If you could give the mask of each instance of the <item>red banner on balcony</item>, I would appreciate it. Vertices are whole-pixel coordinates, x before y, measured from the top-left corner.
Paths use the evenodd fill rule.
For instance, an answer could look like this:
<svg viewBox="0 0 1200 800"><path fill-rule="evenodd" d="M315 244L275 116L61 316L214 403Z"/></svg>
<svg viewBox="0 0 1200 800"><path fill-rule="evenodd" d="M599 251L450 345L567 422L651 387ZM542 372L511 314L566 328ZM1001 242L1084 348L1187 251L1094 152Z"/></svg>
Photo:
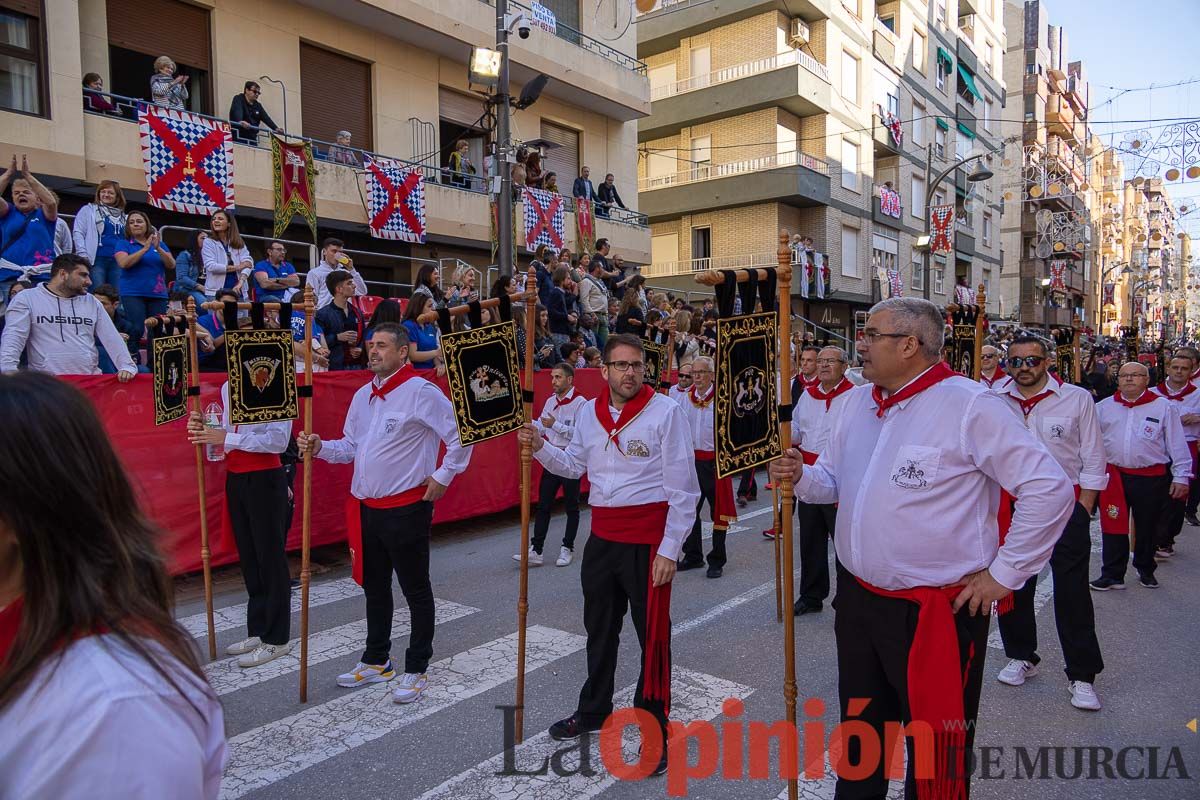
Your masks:
<svg viewBox="0 0 1200 800"><path fill-rule="evenodd" d="M900 219L902 215L902 203L901 194L886 184L879 187L880 205L880 210L881 214L897 219Z"/></svg>
<svg viewBox="0 0 1200 800"><path fill-rule="evenodd" d="M593 250L596 239L596 222L594 212L594 202L589 199L575 197L577 240L577 248L580 253L589 253Z"/></svg>
<svg viewBox="0 0 1200 800"><path fill-rule="evenodd" d="M271 135L274 182L274 237L281 238L295 215L299 214L309 226L312 237L316 241L316 220L313 159L311 143L304 141L290 144L277 135Z"/></svg>
<svg viewBox="0 0 1200 800"><path fill-rule="evenodd" d="M1115 305L1115 296L1116 284L1112 283L1103 284L1102 306L1106 307Z"/></svg>
<svg viewBox="0 0 1200 800"><path fill-rule="evenodd" d="M139 132L149 203L157 208L193 214L211 215L220 210L232 210L234 205L233 164L231 133L229 123L186 112L150 105L140 105L138 113Z"/></svg>
<svg viewBox="0 0 1200 800"><path fill-rule="evenodd" d="M1068 260L1056 259L1051 261L1049 266L1050 276L1049 292L1054 292L1067 293L1067 288L1065 280L1065 276L1068 264Z"/></svg>
<svg viewBox="0 0 1200 800"><path fill-rule="evenodd" d="M951 204L932 206L930 212L930 225L931 235L930 248L932 253L939 254L949 254L953 249L952 233L955 207Z"/></svg>

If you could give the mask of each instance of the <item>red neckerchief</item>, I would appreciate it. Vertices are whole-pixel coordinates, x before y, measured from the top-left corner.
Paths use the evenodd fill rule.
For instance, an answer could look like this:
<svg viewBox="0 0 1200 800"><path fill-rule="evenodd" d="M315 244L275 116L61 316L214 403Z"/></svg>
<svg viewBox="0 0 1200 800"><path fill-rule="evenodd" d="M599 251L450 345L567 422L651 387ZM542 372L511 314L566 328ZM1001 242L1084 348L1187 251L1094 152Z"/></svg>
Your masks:
<svg viewBox="0 0 1200 800"><path fill-rule="evenodd" d="M1060 387L1063 383L1056 376L1048 374L1048 386L1044 391L1032 397L1027 399L1018 394L1015 395L1010 392L1005 392L1006 396L1017 402L1025 418L1027 418L1037 404L1056 393L1050 387L1050 380L1056 381Z"/></svg>
<svg viewBox="0 0 1200 800"><path fill-rule="evenodd" d="M715 396L715 384L710 386L708 394L703 399L698 396L696 387L694 383L687 393L690 400L695 407L700 408L704 408L711 404Z"/></svg>
<svg viewBox="0 0 1200 800"><path fill-rule="evenodd" d="M995 383L1003 377L1003 372L998 368L991 378L989 378L981 373L980 378L981 382L985 384L990 388L994 386Z"/></svg>
<svg viewBox="0 0 1200 800"><path fill-rule="evenodd" d="M1191 376L1189 380L1190 381L1195 380L1200 377L1200 368L1198 368Z"/></svg>
<svg viewBox="0 0 1200 800"><path fill-rule="evenodd" d="M0 611L0 668L4 665L17 635L22 615L23 603L23 596L19 596Z"/></svg>
<svg viewBox="0 0 1200 800"><path fill-rule="evenodd" d="M376 398L385 399L389 393L411 378L419 377L412 366L411 362L408 362L382 384L378 385L372 380L369 404Z"/></svg>
<svg viewBox="0 0 1200 800"><path fill-rule="evenodd" d="M574 398L574 389L572 388L560 399L555 395L555 410L571 402Z"/></svg>
<svg viewBox="0 0 1200 800"><path fill-rule="evenodd" d="M819 385L820 381L818 377L814 375L811 379L800 375L800 379L802 384L805 389L811 388L813 386Z"/></svg>
<svg viewBox="0 0 1200 800"><path fill-rule="evenodd" d="M882 390L878 385L872 387L872 398L878 407L877 417L883 418L887 409L916 395L928 388L958 374L944 362L939 362L923 373L917 378L901 389L885 398L882 394Z"/></svg>
<svg viewBox="0 0 1200 800"><path fill-rule="evenodd" d="M816 399L825 401L827 411L831 409L833 399L846 392L854 388L854 384L843 376L840 382L828 393L823 392L819 381L807 389L808 393Z"/></svg>
<svg viewBox="0 0 1200 800"><path fill-rule="evenodd" d="M623 455L618 438L619 434L645 409L655 393L651 387L643 384L641 390L623 406L617 420L613 421L609 408L609 397L603 396L597 398L594 404L596 416L600 424L607 434L608 442L615 444L619 452Z"/></svg>
<svg viewBox="0 0 1200 800"><path fill-rule="evenodd" d="M1136 400L1128 401L1118 392L1112 395L1116 403L1129 408L1135 407L1153 402L1158 396L1146 389Z"/></svg>
<svg viewBox="0 0 1200 800"><path fill-rule="evenodd" d="M1184 388L1179 393L1175 394L1171 393L1165 381L1155 387L1161 395L1172 401L1181 401L1188 395L1197 390L1196 386L1190 382L1186 383Z"/></svg>

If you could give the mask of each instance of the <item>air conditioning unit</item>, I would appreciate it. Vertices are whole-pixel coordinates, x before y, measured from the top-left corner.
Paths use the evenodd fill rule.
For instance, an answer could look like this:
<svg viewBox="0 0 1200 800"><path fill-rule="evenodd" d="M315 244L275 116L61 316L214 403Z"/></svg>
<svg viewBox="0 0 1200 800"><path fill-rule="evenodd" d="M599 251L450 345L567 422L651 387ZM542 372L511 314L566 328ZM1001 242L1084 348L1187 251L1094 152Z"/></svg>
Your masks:
<svg viewBox="0 0 1200 800"><path fill-rule="evenodd" d="M799 48L808 44L810 40L810 30L808 25L803 19L792 19L789 36L789 43L794 47Z"/></svg>

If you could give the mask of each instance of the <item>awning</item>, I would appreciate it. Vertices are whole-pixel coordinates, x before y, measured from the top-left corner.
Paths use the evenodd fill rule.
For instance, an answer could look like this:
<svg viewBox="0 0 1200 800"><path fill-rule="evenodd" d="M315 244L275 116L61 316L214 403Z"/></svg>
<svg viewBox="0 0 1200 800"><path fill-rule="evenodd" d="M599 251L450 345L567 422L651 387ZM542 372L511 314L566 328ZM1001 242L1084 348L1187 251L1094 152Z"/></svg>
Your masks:
<svg viewBox="0 0 1200 800"><path fill-rule="evenodd" d="M962 122L958 122L957 125L958 131L969 138L973 139L977 136L971 129Z"/></svg>
<svg viewBox="0 0 1200 800"><path fill-rule="evenodd" d="M940 46L937 46L937 58L945 63L948 71L954 64L953 58L949 52Z"/></svg>
<svg viewBox="0 0 1200 800"><path fill-rule="evenodd" d="M935 122L938 127L944 130L948 130L949 128L948 122L943 118L939 116L935 118Z"/></svg>
<svg viewBox="0 0 1200 800"><path fill-rule="evenodd" d="M974 77L960 62L958 68L959 75L966 85L970 93L978 100L982 101L982 96L975 84Z"/></svg>

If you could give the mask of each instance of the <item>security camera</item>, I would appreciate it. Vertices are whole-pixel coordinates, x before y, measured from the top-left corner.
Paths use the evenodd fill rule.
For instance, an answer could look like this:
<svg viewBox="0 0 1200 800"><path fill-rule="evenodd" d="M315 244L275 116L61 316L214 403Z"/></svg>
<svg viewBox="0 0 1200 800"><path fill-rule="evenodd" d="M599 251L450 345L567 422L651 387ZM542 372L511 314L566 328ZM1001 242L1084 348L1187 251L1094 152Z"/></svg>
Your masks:
<svg viewBox="0 0 1200 800"><path fill-rule="evenodd" d="M524 40L529 38L531 31L531 27L528 16L523 12L506 15L506 28L510 33L515 30L520 39Z"/></svg>
<svg viewBox="0 0 1200 800"><path fill-rule="evenodd" d="M518 37L524 40L529 38L531 30L530 26L527 21L523 20L518 25Z"/></svg>

